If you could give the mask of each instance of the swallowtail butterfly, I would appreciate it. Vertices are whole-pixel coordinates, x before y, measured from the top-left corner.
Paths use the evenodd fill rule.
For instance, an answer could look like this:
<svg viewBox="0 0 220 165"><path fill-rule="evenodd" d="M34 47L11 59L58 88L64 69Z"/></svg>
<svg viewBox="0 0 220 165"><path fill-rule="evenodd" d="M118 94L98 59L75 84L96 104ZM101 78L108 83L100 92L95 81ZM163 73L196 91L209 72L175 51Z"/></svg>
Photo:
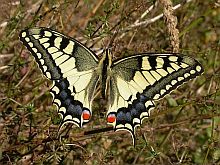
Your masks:
<svg viewBox="0 0 220 165"><path fill-rule="evenodd" d="M44 75L49 79L53 81L53 86L50 91L53 96L53 103L58 107L58 112L62 117L61 127L68 122L73 123L79 127L81 127L91 119L92 111L92 103L96 86L100 84L103 98L108 95L108 101L107 122L112 125L115 131L122 130L126 130L131 133L133 140L135 144L135 131L136 127L141 125L143 119L149 117L151 111L155 106L154 101L160 99L185 82L199 75L203 72L203 68L199 62L192 58L184 55L173 53L148 53L138 54L112 61L112 56L108 49L103 52L103 56L100 61L94 52L78 41L56 31L46 28L34 28L21 31L20 35L20 39L34 57Z"/></svg>

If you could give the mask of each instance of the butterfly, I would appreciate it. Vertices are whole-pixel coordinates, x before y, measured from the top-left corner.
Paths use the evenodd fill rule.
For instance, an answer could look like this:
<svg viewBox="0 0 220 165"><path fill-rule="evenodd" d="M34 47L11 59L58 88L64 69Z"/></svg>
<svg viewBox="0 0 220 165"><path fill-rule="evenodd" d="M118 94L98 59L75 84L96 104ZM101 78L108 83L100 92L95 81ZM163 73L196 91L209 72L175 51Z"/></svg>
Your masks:
<svg viewBox="0 0 220 165"><path fill-rule="evenodd" d="M135 131L137 127L141 125L144 119L150 117L150 112L155 106L154 101L160 99L185 82L203 73L203 67L198 61L188 56L176 53L145 53L133 55L113 61L111 52L106 48L100 61L98 57L93 51L78 41L63 34L48 28L34 28L22 30L19 36L21 40L34 57L44 75L54 83L50 91L53 97L53 103L57 106L58 112L62 116L61 126L69 122L73 123L79 127L81 127L91 119L92 113L92 104L95 90L99 84L100 86L102 98L108 98L107 116L107 122L113 126L114 131L125 130L131 134L133 141L135 145Z"/></svg>

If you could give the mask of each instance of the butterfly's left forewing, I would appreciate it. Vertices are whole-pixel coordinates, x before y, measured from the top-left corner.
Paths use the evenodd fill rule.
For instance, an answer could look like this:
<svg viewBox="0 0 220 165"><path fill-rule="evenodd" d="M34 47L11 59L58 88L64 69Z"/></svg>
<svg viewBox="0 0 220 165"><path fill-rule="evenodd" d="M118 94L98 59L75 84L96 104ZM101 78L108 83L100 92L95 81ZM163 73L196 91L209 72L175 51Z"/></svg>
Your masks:
<svg viewBox="0 0 220 165"><path fill-rule="evenodd" d="M53 81L53 86L51 89L51 93L53 96L53 103L58 107L58 111L62 118L61 126L67 122L71 122L75 124L80 127L85 123L89 121L92 112L91 109L91 105L94 89L96 85L99 78L95 71L98 65L98 59L94 53L92 52L85 46L79 42L58 32L45 28L35 28L31 29L23 30L20 34L20 39L23 43L33 55L41 70L44 75L49 79Z"/></svg>
<svg viewBox="0 0 220 165"><path fill-rule="evenodd" d="M107 119L109 124L112 124L116 131L119 130L125 130L129 131L132 135L134 144L135 142L135 130L136 126L140 126L144 118L149 117L150 111L155 107L154 100L157 100L163 97L174 89L188 80L194 78L202 73L203 69L201 65L195 60L187 56L182 55L178 54L142 54L140 55L136 55L121 59L114 62L111 68L110 89L110 93L109 106L107 114Z"/></svg>

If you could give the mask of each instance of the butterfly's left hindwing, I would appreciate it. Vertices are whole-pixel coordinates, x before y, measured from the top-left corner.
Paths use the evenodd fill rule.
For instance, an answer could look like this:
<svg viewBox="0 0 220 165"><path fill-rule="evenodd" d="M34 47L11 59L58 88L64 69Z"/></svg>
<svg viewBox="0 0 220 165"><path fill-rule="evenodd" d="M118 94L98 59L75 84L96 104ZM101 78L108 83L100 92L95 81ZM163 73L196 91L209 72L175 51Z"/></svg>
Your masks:
<svg viewBox="0 0 220 165"><path fill-rule="evenodd" d="M113 125L116 131L119 130L125 130L129 131L132 135L135 144L135 127L140 126L144 118L149 117L150 113L150 110L154 108L154 100L157 100L163 97L174 89L188 80L194 78L202 73L203 69L201 65L195 60L189 57L178 54L144 54L140 55L136 55L121 59L114 62L111 68L110 90L109 108L107 114L108 122Z"/></svg>
<svg viewBox="0 0 220 165"><path fill-rule="evenodd" d="M85 123L89 121L92 112L91 109L91 104L93 96L94 88L96 87L97 81L99 77L94 71L98 65L98 59L94 53L78 41L50 29L44 28L35 28L31 29L23 30L20 34L20 39L23 43L33 55L40 68L42 72L48 79L52 80L54 85L51 89L51 93L53 96L53 103L58 107L58 111L62 118L61 126L67 122L71 122L75 124L80 127Z"/></svg>

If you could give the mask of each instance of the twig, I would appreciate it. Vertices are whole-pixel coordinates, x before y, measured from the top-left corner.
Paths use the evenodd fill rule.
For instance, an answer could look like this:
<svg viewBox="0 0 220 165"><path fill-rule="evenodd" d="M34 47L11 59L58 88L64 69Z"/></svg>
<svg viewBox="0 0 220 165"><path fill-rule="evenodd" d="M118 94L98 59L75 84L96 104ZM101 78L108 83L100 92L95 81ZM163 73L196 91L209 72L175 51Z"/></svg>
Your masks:
<svg viewBox="0 0 220 165"><path fill-rule="evenodd" d="M160 14L150 19L147 19L143 21L136 23L136 20L135 23L121 30L120 32L122 32L122 33L130 30L137 27L142 26L146 26L152 23L157 21L158 20L163 17L163 14ZM183 4L178 4L175 6L171 8L174 10L175 10L181 7ZM191 2L193 0L187 0L184 4ZM121 38L124 36L122 35L119 37Z"/></svg>
<svg viewBox="0 0 220 165"><path fill-rule="evenodd" d="M141 16L140 19L137 19L134 24L138 24L142 18L143 19L157 4L157 1L155 4L150 6Z"/></svg>
<svg viewBox="0 0 220 165"><path fill-rule="evenodd" d="M4 65L6 66L2 66L1 65L0 70L4 70L9 68L11 66L8 65Z"/></svg>

